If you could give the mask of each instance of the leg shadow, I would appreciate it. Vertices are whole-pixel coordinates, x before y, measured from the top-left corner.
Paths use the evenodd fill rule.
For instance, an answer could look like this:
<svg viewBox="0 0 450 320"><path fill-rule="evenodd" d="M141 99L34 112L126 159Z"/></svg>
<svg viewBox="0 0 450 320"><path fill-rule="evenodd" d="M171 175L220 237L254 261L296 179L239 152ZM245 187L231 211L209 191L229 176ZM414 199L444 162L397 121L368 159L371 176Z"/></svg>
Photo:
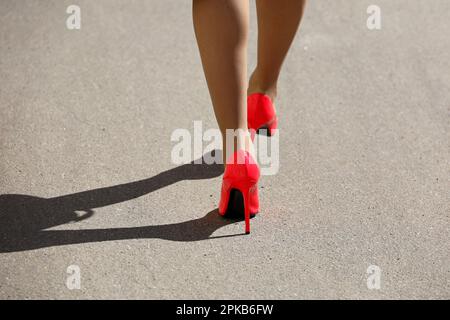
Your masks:
<svg viewBox="0 0 450 320"><path fill-rule="evenodd" d="M0 195L0 252L11 252L29 250L47 247L94 242L146 238L156 238L177 241L196 241L208 239L218 229L235 221L221 218L217 213L217 209L210 212L201 218L174 224L124 228L95 229L83 230L46 230L46 229L72 222L76 222L87 219L94 214L94 209L137 198L177 182L184 180L206 179L216 177L223 173L223 166L219 164L197 164L192 162L161 173L151 178L115 186L102 188L51 198L43 198L25 195L13 194L6 194ZM221 157L221 155L214 155L215 151L203 157Z"/></svg>

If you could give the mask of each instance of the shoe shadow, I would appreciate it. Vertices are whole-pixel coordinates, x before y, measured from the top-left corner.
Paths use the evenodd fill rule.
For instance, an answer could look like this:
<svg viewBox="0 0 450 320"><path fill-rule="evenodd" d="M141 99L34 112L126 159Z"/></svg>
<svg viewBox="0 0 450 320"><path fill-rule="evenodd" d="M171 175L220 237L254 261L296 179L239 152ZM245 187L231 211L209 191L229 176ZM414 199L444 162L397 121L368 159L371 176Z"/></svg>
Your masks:
<svg viewBox="0 0 450 320"><path fill-rule="evenodd" d="M42 198L33 196L16 194L6 194L0 195L0 253L22 251L55 246L74 244L131 239L139 239L156 238L177 241L197 241L216 238L211 236L217 229L237 221L222 218L218 214L216 209L211 211L201 218L173 224L123 228L94 229L80 230L45 230L50 228L90 218L94 213L94 209L134 199L183 180L207 179L219 176L223 173L223 166L219 164L197 164L193 162L168 170L148 179L51 198ZM213 151L205 156L214 157L214 153L219 151ZM221 237L239 236L238 234Z"/></svg>

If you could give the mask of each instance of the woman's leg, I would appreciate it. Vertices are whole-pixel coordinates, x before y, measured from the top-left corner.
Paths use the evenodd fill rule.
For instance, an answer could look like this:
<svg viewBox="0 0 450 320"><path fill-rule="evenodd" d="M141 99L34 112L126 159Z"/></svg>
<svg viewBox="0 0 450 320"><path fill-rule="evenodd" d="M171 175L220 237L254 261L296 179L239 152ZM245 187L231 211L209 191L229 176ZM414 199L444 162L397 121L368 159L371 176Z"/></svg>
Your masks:
<svg viewBox="0 0 450 320"><path fill-rule="evenodd" d="M193 0L193 13L194 27L204 71L216 117L223 137L224 147L224 159L227 159L227 151L225 147L227 144L226 129L238 129L247 130L247 114L246 99L247 77L247 51L249 8L248 0ZM233 139L234 147L248 149L242 143L250 143L239 139Z"/></svg>
<svg viewBox="0 0 450 320"><path fill-rule="evenodd" d="M256 0L258 24L258 45L257 66L251 76L248 89L248 94L259 92L267 94L274 100L277 94L277 82L282 65L293 40L300 23L303 13L306 0L278 0L274 1L268 0Z"/></svg>

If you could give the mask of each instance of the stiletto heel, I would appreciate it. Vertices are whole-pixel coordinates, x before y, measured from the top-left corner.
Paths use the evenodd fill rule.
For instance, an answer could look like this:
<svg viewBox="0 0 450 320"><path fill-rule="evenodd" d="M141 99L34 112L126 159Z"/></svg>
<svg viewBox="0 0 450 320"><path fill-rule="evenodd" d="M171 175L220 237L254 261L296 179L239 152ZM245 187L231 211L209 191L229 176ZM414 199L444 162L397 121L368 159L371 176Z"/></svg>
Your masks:
<svg viewBox="0 0 450 320"><path fill-rule="evenodd" d="M245 232L246 234L250 234L250 204L248 203L249 195L249 189L241 191L243 195L244 202L245 220Z"/></svg>
<svg viewBox="0 0 450 320"><path fill-rule="evenodd" d="M259 209L259 202L257 184L260 174L259 166L257 164L249 153L241 150L234 153L232 160L227 162L222 184L221 196L219 204L219 214L223 216L227 215L234 216L243 214L245 219L245 233L250 234L250 217L258 213Z"/></svg>
<svg viewBox="0 0 450 320"><path fill-rule="evenodd" d="M248 126L252 133L252 140L254 137L254 133L261 133L262 129L267 129L267 135L272 136L275 134L277 128L278 122L274 107L272 101L269 96L261 93L253 93L247 97L247 109Z"/></svg>

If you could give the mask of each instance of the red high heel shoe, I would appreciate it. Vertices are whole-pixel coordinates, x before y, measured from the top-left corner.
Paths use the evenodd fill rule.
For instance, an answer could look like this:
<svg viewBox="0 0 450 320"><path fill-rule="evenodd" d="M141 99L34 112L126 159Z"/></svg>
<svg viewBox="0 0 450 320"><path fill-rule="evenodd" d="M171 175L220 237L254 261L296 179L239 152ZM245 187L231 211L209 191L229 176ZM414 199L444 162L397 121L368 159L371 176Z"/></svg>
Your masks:
<svg viewBox="0 0 450 320"><path fill-rule="evenodd" d="M219 214L223 216L235 216L243 206L245 219L245 233L250 234L250 217L255 215L259 210L259 204L257 184L260 174L259 166L247 151L240 150L234 153L227 162L223 178L219 208ZM244 205L237 205L242 202Z"/></svg>
<svg viewBox="0 0 450 320"><path fill-rule="evenodd" d="M271 98L267 95L260 93L253 93L247 97L248 121L248 127L252 132L252 140L255 132L259 134L259 130L264 129L268 130L267 134L270 136L274 135L277 128L277 124L278 122L273 104Z"/></svg>

